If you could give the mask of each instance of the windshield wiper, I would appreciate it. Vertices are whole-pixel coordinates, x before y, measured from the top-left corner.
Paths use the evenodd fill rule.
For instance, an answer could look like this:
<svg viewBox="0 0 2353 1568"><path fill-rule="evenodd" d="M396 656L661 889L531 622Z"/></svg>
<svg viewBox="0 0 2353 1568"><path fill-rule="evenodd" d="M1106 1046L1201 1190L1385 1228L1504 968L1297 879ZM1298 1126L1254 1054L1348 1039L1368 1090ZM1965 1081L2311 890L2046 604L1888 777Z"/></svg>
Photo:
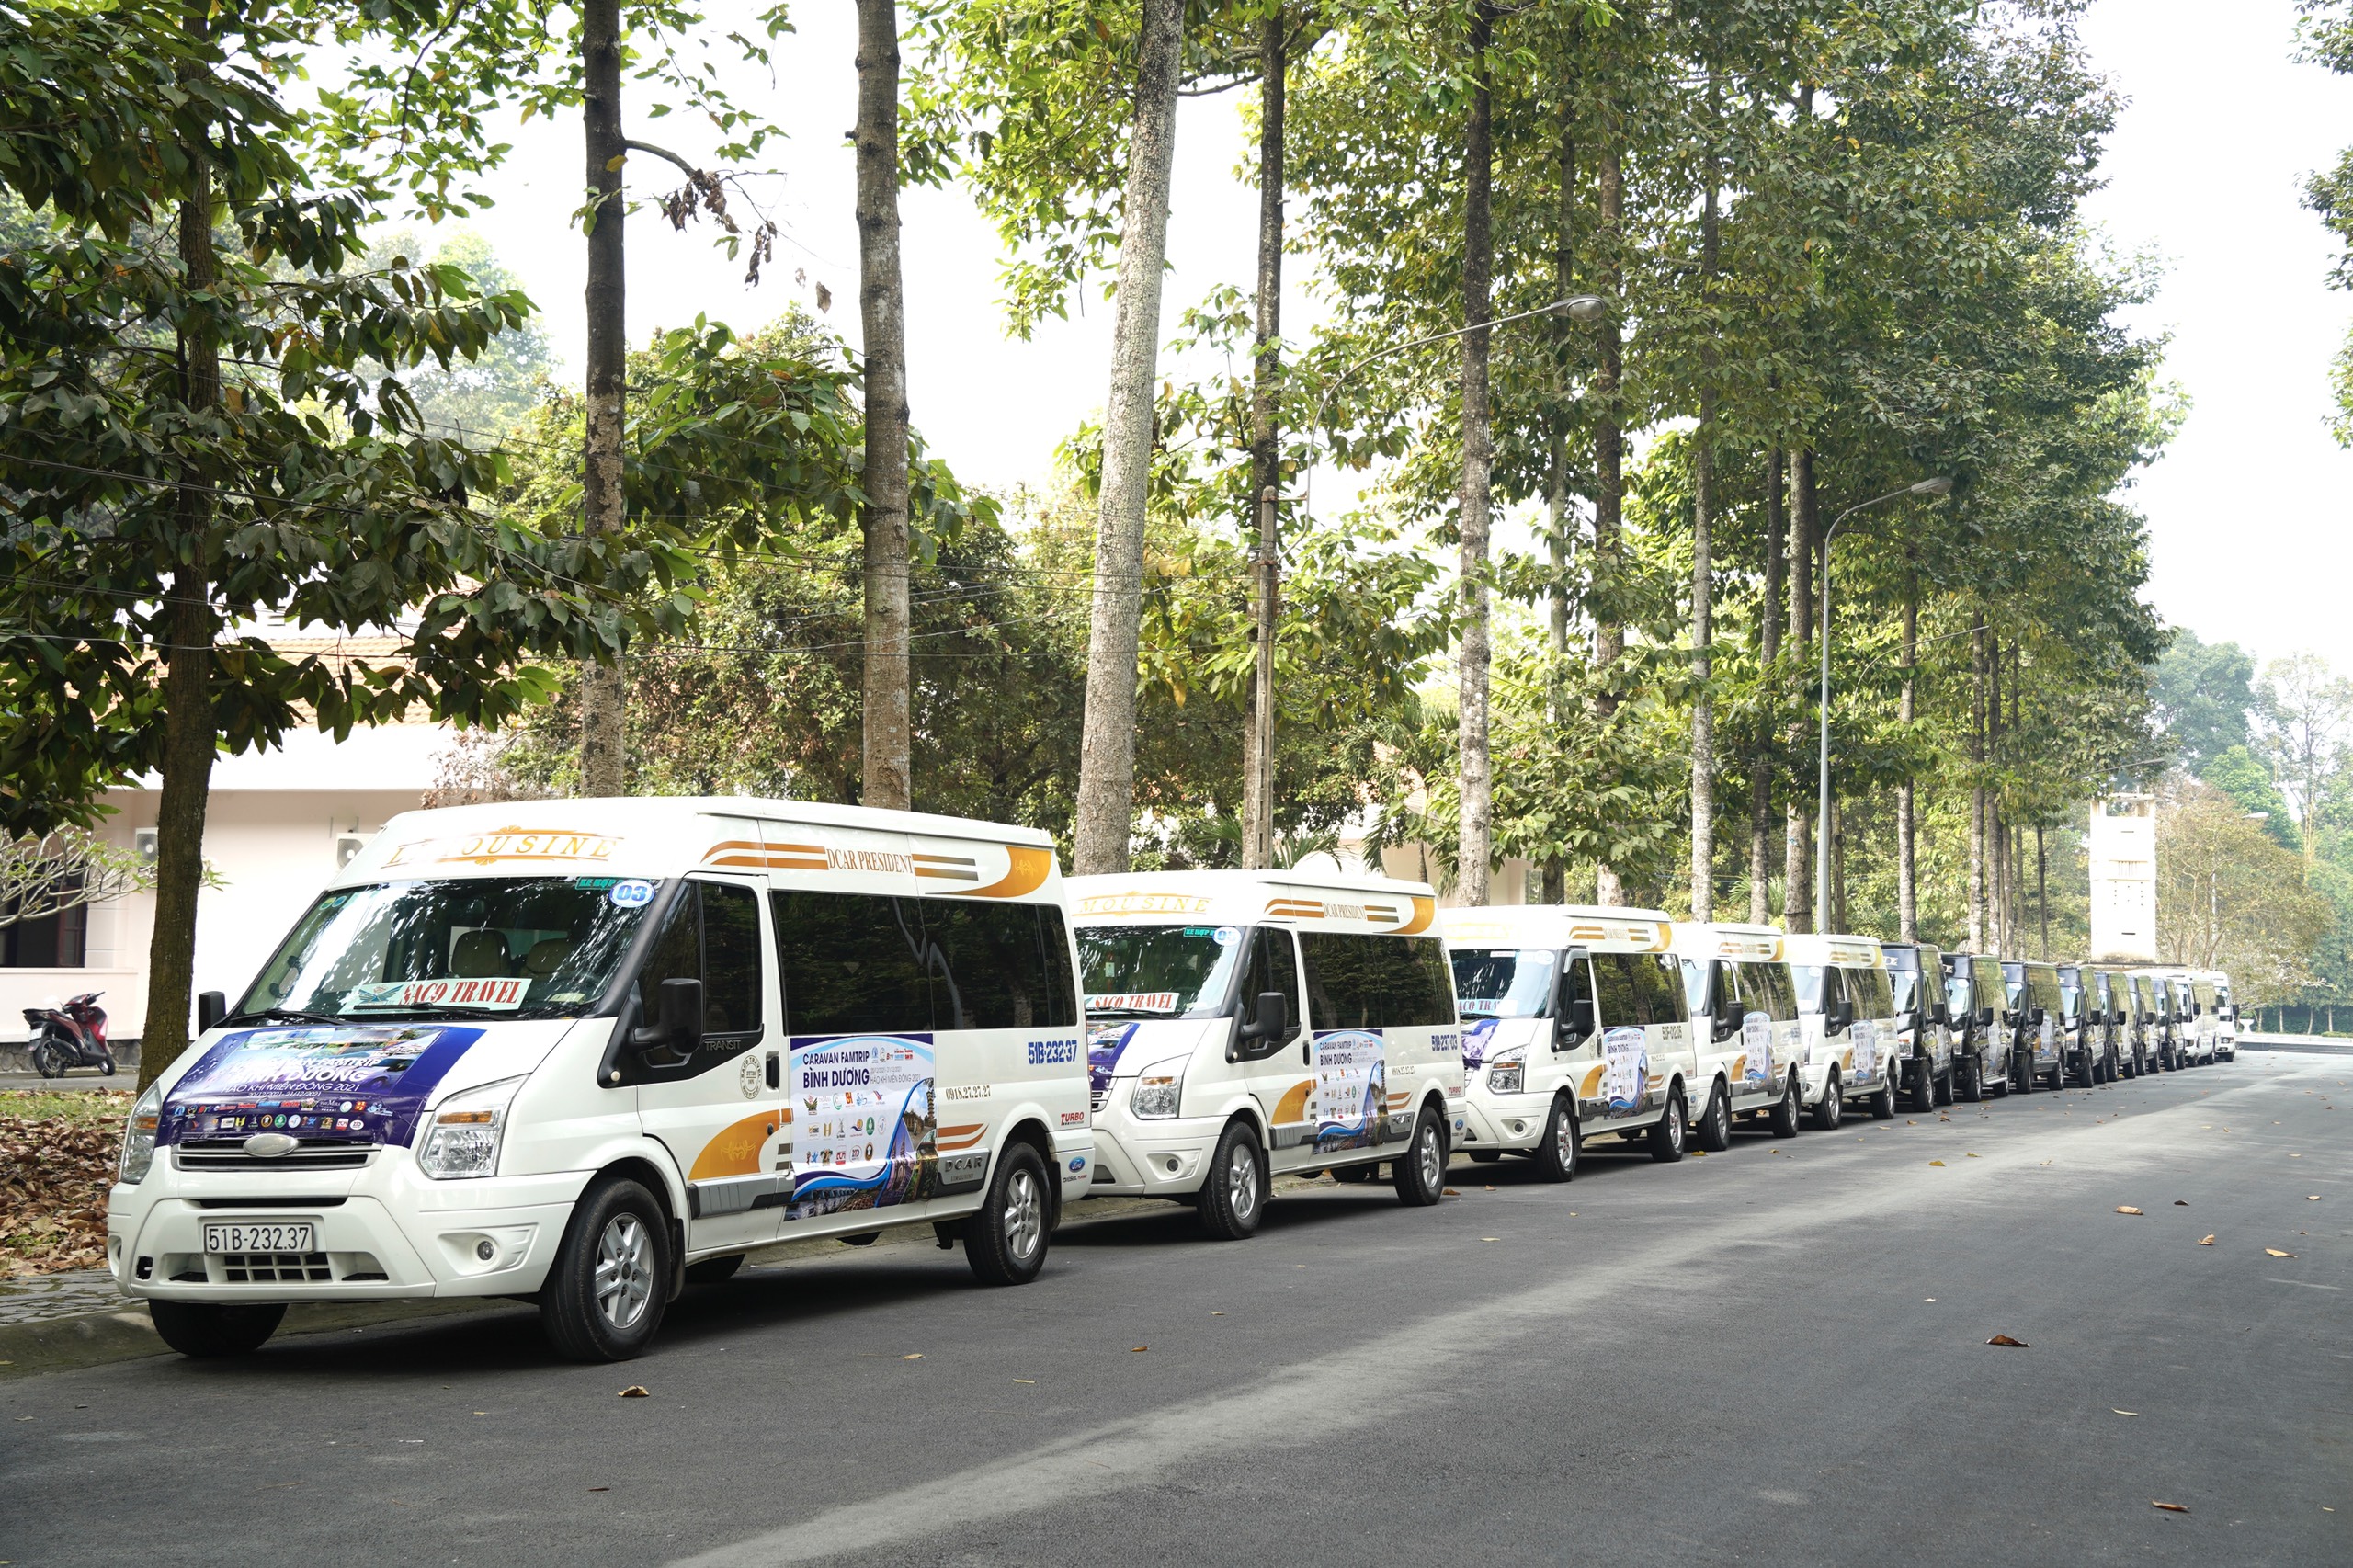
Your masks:
<svg viewBox="0 0 2353 1568"><path fill-rule="evenodd" d="M488 1009L440 1003L403 1003L373 1005L365 1016L381 1017L394 1014L415 1014L472 1018L502 1016ZM363 1016L356 1011L354 1016Z"/></svg>
<svg viewBox="0 0 2353 1568"><path fill-rule="evenodd" d="M1176 1013L1157 1010L1128 1007L1111 1008L1091 1008L1086 1011L1090 1017L1130 1017L1152 1019L1174 1018L1181 1016Z"/></svg>
<svg viewBox="0 0 2353 1568"><path fill-rule="evenodd" d="M287 1008L273 1007L235 1014L224 1018L222 1023L226 1026L247 1020L284 1019L301 1022L328 1025L338 1025L350 1021L345 1017Z"/></svg>

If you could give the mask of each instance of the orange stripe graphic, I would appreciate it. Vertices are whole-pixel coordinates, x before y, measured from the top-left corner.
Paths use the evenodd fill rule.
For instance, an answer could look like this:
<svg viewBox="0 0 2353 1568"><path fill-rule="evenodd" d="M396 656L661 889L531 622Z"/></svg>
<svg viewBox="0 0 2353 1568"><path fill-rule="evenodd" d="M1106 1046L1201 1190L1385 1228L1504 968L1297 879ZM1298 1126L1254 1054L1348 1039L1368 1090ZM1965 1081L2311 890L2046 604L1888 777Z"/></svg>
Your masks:
<svg viewBox="0 0 2353 1568"><path fill-rule="evenodd" d="M1016 846L1007 846L1008 868L1006 874L997 881L984 886L954 892L952 896L1004 898L1019 898L1040 888L1054 868L1053 851L1050 848Z"/></svg>

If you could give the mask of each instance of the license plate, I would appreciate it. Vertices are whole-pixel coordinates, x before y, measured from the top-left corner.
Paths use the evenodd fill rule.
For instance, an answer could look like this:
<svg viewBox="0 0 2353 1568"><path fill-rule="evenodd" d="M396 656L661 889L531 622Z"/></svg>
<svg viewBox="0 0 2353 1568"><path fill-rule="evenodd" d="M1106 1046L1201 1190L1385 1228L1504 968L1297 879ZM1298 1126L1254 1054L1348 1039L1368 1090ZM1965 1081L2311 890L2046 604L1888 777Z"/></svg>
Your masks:
<svg viewBox="0 0 2353 1568"><path fill-rule="evenodd" d="M207 1254L310 1253L315 1250L313 1223L266 1220L236 1222L207 1222L203 1227L204 1249Z"/></svg>

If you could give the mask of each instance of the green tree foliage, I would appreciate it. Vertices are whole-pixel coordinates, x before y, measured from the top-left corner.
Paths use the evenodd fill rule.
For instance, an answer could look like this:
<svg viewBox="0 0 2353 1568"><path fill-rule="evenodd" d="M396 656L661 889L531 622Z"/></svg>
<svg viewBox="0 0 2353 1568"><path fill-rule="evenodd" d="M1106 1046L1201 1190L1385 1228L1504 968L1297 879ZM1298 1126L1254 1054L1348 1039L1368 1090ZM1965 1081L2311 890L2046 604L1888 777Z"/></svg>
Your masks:
<svg viewBox="0 0 2353 1568"><path fill-rule="evenodd" d="M2234 999L2246 1006L2300 998L2314 978L2312 960L2327 945L2342 952L2344 926L2338 904L2304 883L2298 858L2246 821L2235 800L2192 781L2162 800L2157 823L2159 953L2167 963L2226 970L2233 977Z"/></svg>
<svg viewBox="0 0 2353 1568"><path fill-rule="evenodd" d="M2211 763L2234 747L2245 747L2250 741L2249 712L2254 707L2255 660L2234 642L2206 644L2189 629L2177 629L2154 670L2152 694L2155 720L2182 766L2201 776Z"/></svg>
<svg viewBox="0 0 2353 1568"><path fill-rule="evenodd" d="M547 333L535 314L495 336L472 359L419 367L402 377L422 429L477 448L493 448L547 395L547 381L553 364ZM461 268L478 293L505 296L520 293L516 278L478 233L462 231L446 236L432 251L433 265ZM363 269L381 271L425 255L424 237L408 229L375 235L361 264ZM376 373L381 368L365 364L361 374Z"/></svg>

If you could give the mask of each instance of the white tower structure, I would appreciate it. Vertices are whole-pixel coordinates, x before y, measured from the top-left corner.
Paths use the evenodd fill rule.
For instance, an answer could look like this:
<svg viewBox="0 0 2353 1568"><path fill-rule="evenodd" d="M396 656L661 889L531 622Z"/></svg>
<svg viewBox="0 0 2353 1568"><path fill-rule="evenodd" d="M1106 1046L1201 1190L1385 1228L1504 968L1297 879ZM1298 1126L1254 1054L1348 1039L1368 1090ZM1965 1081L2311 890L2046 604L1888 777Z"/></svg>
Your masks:
<svg viewBox="0 0 2353 1568"><path fill-rule="evenodd" d="M2093 801L2090 810L2088 850L2090 876L2090 947L2095 961L2157 961L2155 801L2149 794L2125 794Z"/></svg>

